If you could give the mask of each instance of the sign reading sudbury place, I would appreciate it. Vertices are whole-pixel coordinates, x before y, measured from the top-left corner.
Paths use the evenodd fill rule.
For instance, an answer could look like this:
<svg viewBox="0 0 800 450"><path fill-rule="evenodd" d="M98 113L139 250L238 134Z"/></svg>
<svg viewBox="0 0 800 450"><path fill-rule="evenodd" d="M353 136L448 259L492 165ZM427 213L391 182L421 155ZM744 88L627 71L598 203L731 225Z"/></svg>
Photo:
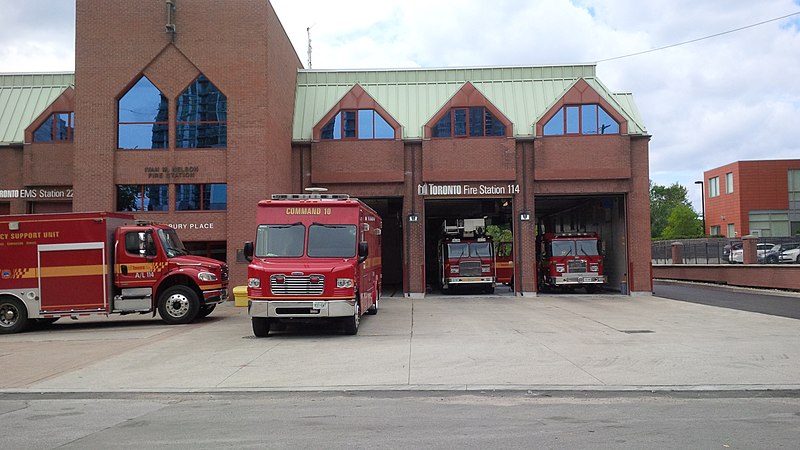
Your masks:
<svg viewBox="0 0 800 450"><path fill-rule="evenodd" d="M487 195L512 195L520 192L520 186L517 184L499 184L490 183L468 184L464 183L460 184L443 184L426 183L417 185L417 194L421 196L450 196L463 197Z"/></svg>

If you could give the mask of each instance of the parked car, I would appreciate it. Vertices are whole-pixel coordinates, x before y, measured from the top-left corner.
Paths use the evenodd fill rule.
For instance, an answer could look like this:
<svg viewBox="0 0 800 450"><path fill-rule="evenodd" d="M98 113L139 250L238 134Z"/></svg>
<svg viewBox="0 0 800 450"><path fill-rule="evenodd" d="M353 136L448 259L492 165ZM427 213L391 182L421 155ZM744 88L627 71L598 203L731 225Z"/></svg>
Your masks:
<svg viewBox="0 0 800 450"><path fill-rule="evenodd" d="M776 245L772 243L757 243L757 257L759 262L764 262L764 255ZM740 249L731 250L730 257L730 263L743 263L743 248L738 248Z"/></svg>
<svg viewBox="0 0 800 450"><path fill-rule="evenodd" d="M730 257L732 250L737 250L742 248L742 242L732 242L732 243L724 246L722 253L722 259L727 262L733 263Z"/></svg>
<svg viewBox="0 0 800 450"><path fill-rule="evenodd" d="M779 263L795 263L800 264L800 243L796 243L794 248L785 250L780 253L779 258Z"/></svg>
<svg viewBox="0 0 800 450"><path fill-rule="evenodd" d="M763 255L764 256L759 256L759 263L776 264L780 262L780 255L785 251L796 249L800 244L796 242L792 242L788 243L783 243L774 245L771 249L767 250Z"/></svg>

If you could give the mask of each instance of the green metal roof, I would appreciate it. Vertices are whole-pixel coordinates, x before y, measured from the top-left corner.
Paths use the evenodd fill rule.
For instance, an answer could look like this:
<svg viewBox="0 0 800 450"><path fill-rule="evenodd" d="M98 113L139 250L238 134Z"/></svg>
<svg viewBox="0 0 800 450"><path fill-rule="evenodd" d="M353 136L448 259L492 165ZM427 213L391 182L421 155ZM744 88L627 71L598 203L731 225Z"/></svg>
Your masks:
<svg viewBox="0 0 800 450"><path fill-rule="evenodd" d="M24 130L60 95L69 87L74 85L74 73L42 73L40 74L0 74L0 146L13 144L22 145L24 140Z"/></svg>
<svg viewBox="0 0 800 450"><path fill-rule="evenodd" d="M300 70L298 76L292 138L296 141L311 141L313 128L332 107L357 83L403 126L403 139L418 139L423 137L423 127L466 82L470 82L514 124L514 135L520 137L535 136L534 124L580 79L584 80L629 121L629 135L647 135L631 94L610 92L595 76L595 65L477 68L344 71Z"/></svg>

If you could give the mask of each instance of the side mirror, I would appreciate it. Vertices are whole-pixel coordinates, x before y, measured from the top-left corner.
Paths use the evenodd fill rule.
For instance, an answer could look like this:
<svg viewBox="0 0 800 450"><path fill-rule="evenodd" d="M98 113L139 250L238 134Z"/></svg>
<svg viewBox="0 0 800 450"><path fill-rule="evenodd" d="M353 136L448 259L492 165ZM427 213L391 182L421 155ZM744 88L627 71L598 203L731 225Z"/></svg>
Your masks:
<svg viewBox="0 0 800 450"><path fill-rule="evenodd" d="M364 262L367 258L369 253L369 248L368 243L364 241L365 242L359 242L358 251L358 262L359 264Z"/></svg>
<svg viewBox="0 0 800 450"><path fill-rule="evenodd" d="M157 249L153 238L153 234L152 230L148 230L145 235L145 256L152 257L157 256Z"/></svg>
<svg viewBox="0 0 800 450"><path fill-rule="evenodd" d="M244 246L243 253L245 258L248 262L252 262L254 249L253 250L253 245L252 241L245 241Z"/></svg>

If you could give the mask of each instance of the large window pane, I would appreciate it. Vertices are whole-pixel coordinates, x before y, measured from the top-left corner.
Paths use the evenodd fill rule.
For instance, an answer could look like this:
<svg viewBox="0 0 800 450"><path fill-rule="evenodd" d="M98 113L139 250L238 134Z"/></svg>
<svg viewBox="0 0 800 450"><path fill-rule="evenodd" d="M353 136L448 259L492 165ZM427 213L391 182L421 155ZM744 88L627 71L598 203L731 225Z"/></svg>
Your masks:
<svg viewBox="0 0 800 450"><path fill-rule="evenodd" d="M469 108L469 136L485 136L484 127L484 108L481 107Z"/></svg>
<svg viewBox="0 0 800 450"><path fill-rule="evenodd" d="M452 137L451 128L451 112L449 112L441 118L432 131L432 137Z"/></svg>
<svg viewBox="0 0 800 450"><path fill-rule="evenodd" d="M201 205L201 185L193 184L178 184L176 187L176 211L199 210Z"/></svg>
<svg viewBox="0 0 800 450"><path fill-rule="evenodd" d="M619 134L620 130L619 125L602 107L598 107L599 125L599 130L600 134Z"/></svg>
<svg viewBox="0 0 800 450"><path fill-rule="evenodd" d="M453 135L457 137L460 136L467 136L467 125L466 121L467 117L467 109L454 109L453 112Z"/></svg>
<svg viewBox="0 0 800 450"><path fill-rule="evenodd" d="M597 105L581 105L581 130L582 134L597 134Z"/></svg>
<svg viewBox="0 0 800 450"><path fill-rule="evenodd" d="M357 125L356 124L356 111L342 111L343 129L343 138L355 138Z"/></svg>
<svg viewBox="0 0 800 450"><path fill-rule="evenodd" d="M222 148L227 147L227 98L202 73L178 98L177 107L176 148Z"/></svg>
<svg viewBox="0 0 800 450"><path fill-rule="evenodd" d="M167 124L168 117L167 108L167 100L155 86L144 76L118 101L118 117L119 121L118 136L118 147L122 149L147 149L164 148L168 147Z"/></svg>
<svg viewBox="0 0 800 450"><path fill-rule="evenodd" d="M168 211L168 185L117 185L117 211Z"/></svg>
<svg viewBox="0 0 800 450"><path fill-rule="evenodd" d="M544 129L544 135L564 135L564 113L562 108L545 124Z"/></svg>
<svg viewBox="0 0 800 450"><path fill-rule="evenodd" d="M144 211L168 211L168 185L146 185L144 192Z"/></svg>
<svg viewBox="0 0 800 450"><path fill-rule="evenodd" d="M566 110L566 134L575 134L579 133L579 108L576 106L569 106L565 108Z"/></svg>
<svg viewBox="0 0 800 450"><path fill-rule="evenodd" d="M393 139L395 134L394 130L388 122L376 112L374 114L374 121L375 139Z"/></svg>
<svg viewBox="0 0 800 450"><path fill-rule="evenodd" d="M203 201L204 209L209 210L227 210L227 184L208 184L204 186Z"/></svg>
<svg viewBox="0 0 800 450"><path fill-rule="evenodd" d="M373 118L375 114L373 110L358 110L358 139L374 139L374 127Z"/></svg>
<svg viewBox="0 0 800 450"><path fill-rule="evenodd" d="M33 138L33 142L52 142L53 138L52 136L53 132L52 127L53 124L52 117L50 117L45 121L34 131Z"/></svg>

